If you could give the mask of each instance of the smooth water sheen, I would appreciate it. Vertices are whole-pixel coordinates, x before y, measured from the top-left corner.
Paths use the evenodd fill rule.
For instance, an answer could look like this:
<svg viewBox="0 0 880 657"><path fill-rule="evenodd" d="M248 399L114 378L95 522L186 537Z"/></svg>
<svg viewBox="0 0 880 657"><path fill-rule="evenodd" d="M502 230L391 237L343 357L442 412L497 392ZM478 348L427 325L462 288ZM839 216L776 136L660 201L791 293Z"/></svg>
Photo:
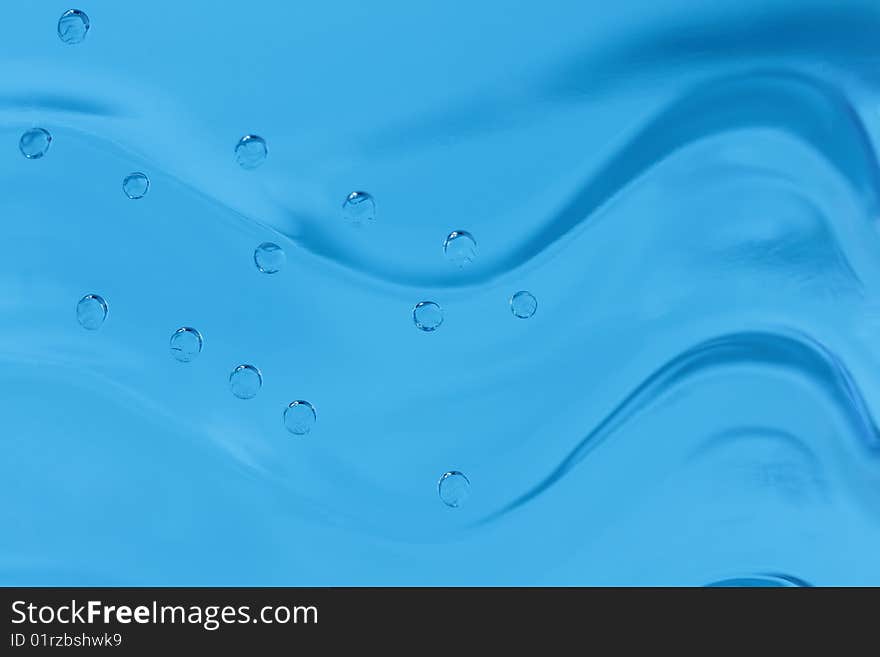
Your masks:
<svg viewBox="0 0 880 657"><path fill-rule="evenodd" d="M0 92L3 239L0 243L2 416L0 583L141 585L580 584L880 584L880 173L880 5L874 0L489 1L480 3L250 2L244 15L204 2L89 2L78 7L14 0L5 3ZM149 175L137 188L121 183L134 171Z"/></svg>

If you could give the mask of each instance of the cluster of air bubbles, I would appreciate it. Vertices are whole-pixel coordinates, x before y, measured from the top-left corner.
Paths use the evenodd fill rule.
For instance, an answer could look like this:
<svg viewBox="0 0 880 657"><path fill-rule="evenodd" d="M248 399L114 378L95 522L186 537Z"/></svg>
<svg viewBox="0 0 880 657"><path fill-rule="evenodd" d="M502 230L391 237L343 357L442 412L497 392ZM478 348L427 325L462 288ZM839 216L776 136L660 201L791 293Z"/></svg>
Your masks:
<svg viewBox="0 0 880 657"><path fill-rule="evenodd" d="M240 139L235 148L235 158L237 163L244 169L250 170L259 167L265 160L268 152L266 142L262 137L254 135L246 135Z"/></svg>
<svg viewBox="0 0 880 657"><path fill-rule="evenodd" d="M76 312L77 320L83 328L94 331L100 328L106 319L108 312L108 306L105 300L100 296L96 294L87 294L78 301L76 308Z"/></svg>
<svg viewBox="0 0 880 657"><path fill-rule="evenodd" d="M454 230L447 235L443 243L443 251L447 260L456 267L462 269L473 263L477 255L477 243L472 234L464 230ZM376 220L376 202L372 195L364 191L351 191L342 204L343 218L352 225L368 225ZM229 375L229 388L235 397L245 400L254 398L262 388L263 374L252 364L239 364ZM171 335L169 346L172 357L182 363L192 362L201 352L204 342L202 335L196 328L180 327ZM317 418L314 406L309 401L297 400L290 403L283 411L283 426L293 435L304 436L312 430ZM447 507L457 508L465 503L470 493L470 481L461 471L444 472L437 484L439 497ZM98 294L86 294L76 305L77 320L84 329L95 331L102 326L108 315L108 303ZM268 153L266 141L260 136L249 134L240 139L235 148L235 161L242 169L253 170L264 163ZM78 44L85 40L90 28L90 21L84 11L71 9L64 12L58 21L57 30L60 40L66 44ZM264 242L254 249L253 259L258 271L267 274L278 273L286 264L286 254L280 246L271 242ZM46 154L53 139L46 129L36 127L23 132L19 142L19 149L26 159L40 159ZM434 301L421 301L413 307L412 315L415 326L422 331L431 333L440 327L444 319L443 309ZM538 302L531 293L525 290L514 293L508 302L515 318L526 319L535 315ZM132 172L123 179L122 188L128 199L142 199L150 189L150 179L143 172Z"/></svg>
<svg viewBox="0 0 880 657"><path fill-rule="evenodd" d="M20 151L25 158L34 160L42 158L47 152L52 141L52 136L48 131L42 128L32 128L23 133L19 142L19 147Z"/></svg>
<svg viewBox="0 0 880 657"><path fill-rule="evenodd" d="M173 357L180 362L188 363L194 360L199 354L203 346L203 339L201 334L197 329L190 327L181 327L174 332L171 337L169 343L170 351Z"/></svg>
<svg viewBox="0 0 880 657"><path fill-rule="evenodd" d="M470 481L462 472L454 470L443 473L438 482L438 494L444 505L457 509L466 502L470 493ZM312 404L304 400L295 400L285 408L282 418L285 429L294 436L304 436L310 433L316 421L316 411ZM252 364L240 364L229 375L230 390L235 397L245 400L254 398L262 388L263 376L259 369ZM197 357L202 349L204 341L200 331L191 327L181 327L172 334L169 345L172 356L180 362L189 363ZM459 267L464 267L473 261L476 255L476 242L470 232L453 230L444 241L444 252L450 261ZM107 303L100 295L88 294L77 303L77 319L84 329L97 330L104 322L108 313ZM254 262L260 273L275 274L282 269L286 261L285 253L279 245L265 241L256 248L253 255ZM375 204L371 196L365 192L352 192L346 200L344 210L347 219L355 223L374 220ZM435 301L421 301L413 308L413 320L417 328L426 332L435 331L443 322L443 311ZM245 168L253 168L259 165L266 156L265 143L260 137L244 137L235 151L239 164ZM42 158L52 137L44 130L38 128L29 131L22 137L20 145L23 154L30 159ZM523 290L512 295L509 302L512 313L517 318L526 319L534 316L538 302L531 293ZM142 198L148 191L150 183L145 173L137 172L127 175L122 184L126 195L132 199Z"/></svg>
<svg viewBox="0 0 880 657"><path fill-rule="evenodd" d="M376 206L375 201L369 193L361 191L352 191L346 198L343 204L343 217L350 223L356 225L368 224L375 220L376 210Z"/></svg>
<svg viewBox="0 0 880 657"><path fill-rule="evenodd" d="M286 429L292 434L299 436L307 435L310 432L316 421L316 412L313 406L308 401L298 400L290 403L283 413L283 422Z"/></svg>
<svg viewBox="0 0 880 657"><path fill-rule="evenodd" d="M264 242L255 249L253 256L254 262L259 271L266 274L272 274L276 273L282 269L286 261L286 256L282 248L274 243L268 242Z"/></svg>
<svg viewBox="0 0 880 657"><path fill-rule="evenodd" d="M150 182L148 178L144 173L138 172L132 172L124 178L122 187L125 194L128 198L134 200L143 198L147 193L150 186Z"/></svg>
<svg viewBox="0 0 880 657"><path fill-rule="evenodd" d="M90 22L88 16L82 11L78 9L71 9L64 12L58 21L57 30L58 35L61 41L69 45L81 43L85 39L90 27Z"/></svg>

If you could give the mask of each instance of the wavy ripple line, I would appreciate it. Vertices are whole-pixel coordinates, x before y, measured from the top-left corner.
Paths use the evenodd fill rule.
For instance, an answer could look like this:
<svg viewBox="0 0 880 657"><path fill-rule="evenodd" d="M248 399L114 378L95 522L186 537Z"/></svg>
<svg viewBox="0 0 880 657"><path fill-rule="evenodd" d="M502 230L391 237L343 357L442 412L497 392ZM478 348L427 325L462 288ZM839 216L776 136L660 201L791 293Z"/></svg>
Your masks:
<svg viewBox="0 0 880 657"><path fill-rule="evenodd" d="M795 72L750 74L717 80L700 86L665 109L611 159L599 174L574 195L558 214L500 263L502 269L511 267L530 258L569 232L631 182L684 146L715 134L746 128L773 127L795 135L824 155L860 197L869 217L876 218L880 205L880 175L875 152L863 123L845 95L821 81Z"/></svg>
<svg viewBox="0 0 880 657"><path fill-rule="evenodd" d="M880 433L852 376L839 358L819 342L803 334L788 335L766 332L738 332L707 340L688 349L659 368L637 387L570 451L557 467L537 484L501 509L484 518L480 523L490 522L524 505L539 496L561 480L583 461L590 452L670 388L703 371L735 364L755 363L797 370L820 385L849 421L866 448L880 455Z"/></svg>
<svg viewBox="0 0 880 657"><path fill-rule="evenodd" d="M366 275L397 284L426 287L454 285L461 286L485 283L541 255L547 248L590 220L601 207L640 177L682 148L711 136L748 128L774 128L798 137L819 153L838 171L861 201L868 218L880 217L880 166L863 122L849 100L837 87L820 79L791 71L765 71L738 74L702 83L669 104L643 126L601 168L570 195L560 210L533 228L520 243L493 260L487 259L464 271L421 269L404 271L391 259L377 259L339 243L339 237L318 217L311 217L296 235L275 225L290 239L317 256ZM90 101L71 95L30 94L0 96L0 111L14 107L39 107L45 111L72 112L85 116L110 117L123 115L123 108L112 103ZM217 190L206 189L201 192L237 215L242 216L221 200ZM249 217L251 222L263 224L258 218ZM152 168L165 170L157 161Z"/></svg>
<svg viewBox="0 0 880 657"><path fill-rule="evenodd" d="M793 71L754 71L716 79L698 85L663 109L644 126L562 205L561 209L531 231L518 245L491 261L487 259L463 272L454 273L422 270L400 271L393 261L379 260L360 252L348 251L338 244L338 237L324 227L325 223L314 217L296 238L302 246L318 256L337 261L348 268L394 283L425 286L470 285L488 282L534 258L589 219L600 208L634 181L677 151L692 143L718 134L750 128L773 128L795 136L816 150L843 176L872 220L880 214L880 169L870 138L860 117L846 96L835 86L817 78Z"/></svg>

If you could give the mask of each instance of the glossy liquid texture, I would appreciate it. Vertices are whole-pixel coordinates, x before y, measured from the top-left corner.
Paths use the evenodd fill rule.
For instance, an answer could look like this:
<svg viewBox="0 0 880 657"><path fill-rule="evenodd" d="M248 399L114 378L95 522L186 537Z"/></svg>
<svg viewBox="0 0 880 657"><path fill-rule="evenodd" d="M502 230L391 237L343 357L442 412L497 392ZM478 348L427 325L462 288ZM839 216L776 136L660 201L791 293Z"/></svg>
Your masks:
<svg viewBox="0 0 880 657"><path fill-rule="evenodd" d="M774 577L817 585L880 584L880 183L880 83L877 60L880 6L875 0L580 1L445 3L288 2L253 0L244 12L218 11L214 3L84 3L91 25L84 42L66 46L55 25L66 4L6 2L0 128L1 217L0 384L4 429L0 444L0 583L34 585L540 585L746 584ZM378 209L362 231L347 222L342 205L353 191L370 193ZM251 363L263 374L259 393L244 402L236 397L228 376L237 365ZM110 309L97 331L84 329L74 308L87 292L102 296ZM450 508L439 494L438 479L456 468L472 483L466 502ZM459 229L473 235L476 255L459 266L442 244ZM119 187L130 172L146 172L153 186L135 202ZM254 250L264 242L282 246L286 259L259 263ZM510 301L519 290L535 296L533 305Z"/></svg>

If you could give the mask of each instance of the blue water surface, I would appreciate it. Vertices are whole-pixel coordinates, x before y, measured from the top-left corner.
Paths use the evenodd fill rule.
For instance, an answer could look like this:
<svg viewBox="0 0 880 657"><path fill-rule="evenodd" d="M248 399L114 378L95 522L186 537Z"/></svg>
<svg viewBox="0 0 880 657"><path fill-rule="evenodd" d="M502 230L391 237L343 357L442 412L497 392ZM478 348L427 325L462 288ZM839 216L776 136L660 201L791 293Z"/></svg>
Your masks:
<svg viewBox="0 0 880 657"><path fill-rule="evenodd" d="M880 252L877 141L880 136L880 5L874 0L688 0L423 2L339 0L317 3L253 0L248 3L90 0L82 5L16 0L4 4L5 33L0 44L0 213L0 407L3 423L0 465L0 583L34 585L777 585L880 584Z"/></svg>

